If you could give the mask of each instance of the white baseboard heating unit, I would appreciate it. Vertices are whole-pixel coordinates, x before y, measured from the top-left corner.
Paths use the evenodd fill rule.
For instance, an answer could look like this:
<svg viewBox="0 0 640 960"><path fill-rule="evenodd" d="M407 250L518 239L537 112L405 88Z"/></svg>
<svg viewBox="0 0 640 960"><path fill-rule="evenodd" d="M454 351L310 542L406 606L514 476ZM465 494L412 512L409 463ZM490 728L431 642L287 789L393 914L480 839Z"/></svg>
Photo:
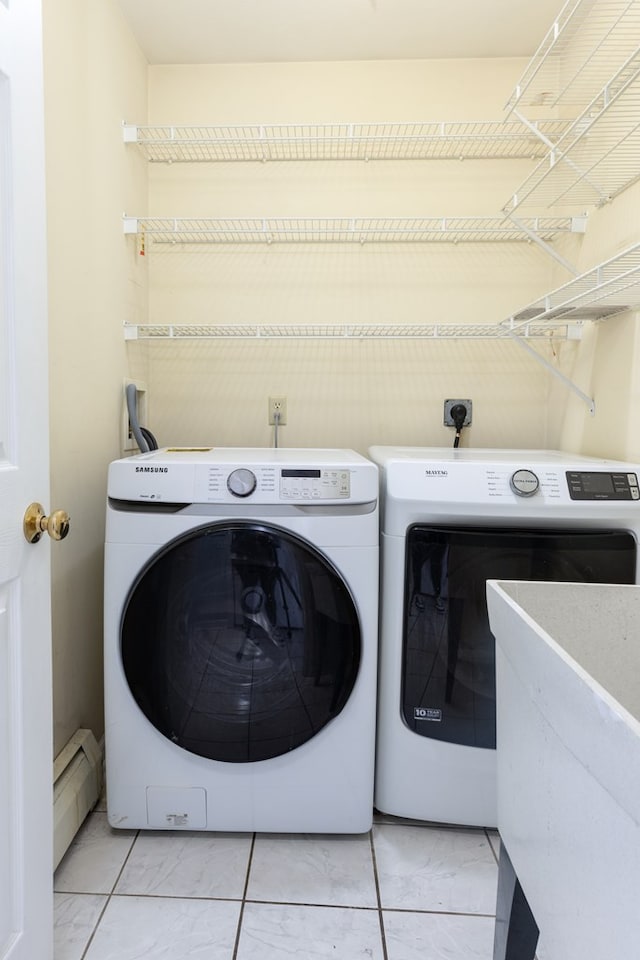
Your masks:
<svg viewBox="0 0 640 960"><path fill-rule="evenodd" d="M102 764L102 752L91 730L78 729L55 759L53 772L54 782L54 869L57 867L82 823L99 798L102 788L103 775Z"/></svg>

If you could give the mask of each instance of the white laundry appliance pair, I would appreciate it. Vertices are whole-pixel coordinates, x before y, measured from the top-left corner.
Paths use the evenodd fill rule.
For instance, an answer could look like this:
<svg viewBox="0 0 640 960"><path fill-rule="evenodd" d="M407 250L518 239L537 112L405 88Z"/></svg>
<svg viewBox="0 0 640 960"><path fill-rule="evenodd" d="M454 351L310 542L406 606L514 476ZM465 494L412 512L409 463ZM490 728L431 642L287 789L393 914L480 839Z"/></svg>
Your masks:
<svg viewBox="0 0 640 960"><path fill-rule="evenodd" d="M117 828L356 833L368 830L372 821L376 696L378 577L378 472L375 465L351 450L215 449L163 449L114 462L109 468L105 560L105 690L108 821Z"/></svg>
<svg viewBox="0 0 640 960"><path fill-rule="evenodd" d="M496 732L495 643L489 627L486 600L486 579L637 583L638 579L638 541L640 537L640 466L555 451L388 447L372 447L368 453L381 469L381 607L375 805L382 812L407 818L481 826L496 825Z"/></svg>
<svg viewBox="0 0 640 960"><path fill-rule="evenodd" d="M138 828L306 832L363 832L370 827L373 797L378 595L378 470L375 464L347 450L228 449L160 450L113 463L109 470L105 586L106 741L109 819L114 826ZM382 568L375 805L383 812L415 819L489 826L496 822L494 645L486 610L485 583L488 578L638 583L639 466L548 451L373 447L369 455L380 470Z"/></svg>

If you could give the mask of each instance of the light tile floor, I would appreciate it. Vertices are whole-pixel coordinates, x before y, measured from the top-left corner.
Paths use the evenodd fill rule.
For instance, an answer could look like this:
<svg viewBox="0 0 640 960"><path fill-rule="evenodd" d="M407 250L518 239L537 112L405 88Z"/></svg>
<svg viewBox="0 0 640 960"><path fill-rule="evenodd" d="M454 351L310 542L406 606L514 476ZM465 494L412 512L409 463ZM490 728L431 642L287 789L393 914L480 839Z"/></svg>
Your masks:
<svg viewBox="0 0 640 960"><path fill-rule="evenodd" d="M110 830L102 802L86 821L55 874L55 960L317 960L492 960L499 841L496 832L418 824L377 815L373 830L367 835L304 835L172 833Z"/></svg>

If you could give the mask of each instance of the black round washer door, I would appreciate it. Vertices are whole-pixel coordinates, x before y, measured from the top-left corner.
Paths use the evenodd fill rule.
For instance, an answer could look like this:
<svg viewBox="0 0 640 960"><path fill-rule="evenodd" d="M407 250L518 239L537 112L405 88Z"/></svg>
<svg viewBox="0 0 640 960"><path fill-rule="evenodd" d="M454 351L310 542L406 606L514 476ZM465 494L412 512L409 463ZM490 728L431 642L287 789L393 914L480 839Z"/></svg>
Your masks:
<svg viewBox="0 0 640 960"><path fill-rule="evenodd" d="M134 584L126 601L121 627L121 653L128 686L144 715L164 736L189 752L214 760L243 763L275 758L304 744L341 712L353 689L361 658L361 632L352 596L335 568L307 542L274 526L235 522L209 524L174 540L153 557Z"/></svg>

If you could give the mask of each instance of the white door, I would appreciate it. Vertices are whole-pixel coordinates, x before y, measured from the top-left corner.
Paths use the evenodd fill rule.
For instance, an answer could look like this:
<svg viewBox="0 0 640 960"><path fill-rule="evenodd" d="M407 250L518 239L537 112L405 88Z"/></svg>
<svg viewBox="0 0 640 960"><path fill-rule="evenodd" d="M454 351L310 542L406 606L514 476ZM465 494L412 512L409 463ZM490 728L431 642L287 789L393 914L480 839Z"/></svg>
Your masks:
<svg viewBox="0 0 640 960"><path fill-rule="evenodd" d="M33 500L48 506L48 438L45 223L42 65L40 0L0 0L0 960L50 960L52 954L52 816L51 667L49 537L28 545L21 530L25 508Z"/></svg>

